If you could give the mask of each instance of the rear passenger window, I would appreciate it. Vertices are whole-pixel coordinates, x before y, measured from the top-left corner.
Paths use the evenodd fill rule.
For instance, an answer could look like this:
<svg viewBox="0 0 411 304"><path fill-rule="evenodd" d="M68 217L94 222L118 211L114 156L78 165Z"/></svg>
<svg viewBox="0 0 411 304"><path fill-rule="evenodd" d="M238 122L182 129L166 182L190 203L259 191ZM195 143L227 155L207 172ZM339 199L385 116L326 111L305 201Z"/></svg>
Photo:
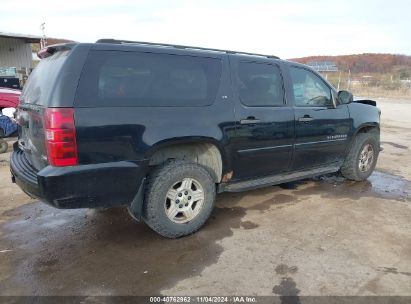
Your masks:
<svg viewBox="0 0 411 304"><path fill-rule="evenodd" d="M219 86L221 74L221 63L220 59L164 54L111 51L92 51L87 61L79 84L77 104L81 106L205 106L213 103Z"/></svg>
<svg viewBox="0 0 411 304"><path fill-rule="evenodd" d="M282 78L278 67L270 64L246 62L240 62L238 68L238 83L240 100L244 105L251 106L280 106L284 105L284 94Z"/></svg>

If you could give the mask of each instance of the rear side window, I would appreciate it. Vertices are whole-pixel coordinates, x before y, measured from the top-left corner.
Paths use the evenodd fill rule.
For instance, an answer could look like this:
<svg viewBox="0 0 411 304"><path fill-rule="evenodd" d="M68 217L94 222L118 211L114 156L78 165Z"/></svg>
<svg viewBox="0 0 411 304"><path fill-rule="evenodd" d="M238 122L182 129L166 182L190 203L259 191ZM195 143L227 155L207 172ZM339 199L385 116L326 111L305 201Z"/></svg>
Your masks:
<svg viewBox="0 0 411 304"><path fill-rule="evenodd" d="M243 104L247 106L280 106L284 105L284 93L282 77L278 67L274 65L262 63L246 62L240 62L238 66L238 75L237 79L240 99Z"/></svg>
<svg viewBox="0 0 411 304"><path fill-rule="evenodd" d="M40 62L30 75L27 82L24 87L22 93L21 99L24 103L35 104L39 105L46 106L48 102L48 98L54 85L58 75L64 63L68 56L69 51L61 51L54 54L53 56L42 59Z"/></svg>
<svg viewBox="0 0 411 304"><path fill-rule="evenodd" d="M213 103L219 86L221 74L221 63L219 59L178 55L132 52L110 51L91 51L80 80L76 102L80 106L205 106Z"/></svg>

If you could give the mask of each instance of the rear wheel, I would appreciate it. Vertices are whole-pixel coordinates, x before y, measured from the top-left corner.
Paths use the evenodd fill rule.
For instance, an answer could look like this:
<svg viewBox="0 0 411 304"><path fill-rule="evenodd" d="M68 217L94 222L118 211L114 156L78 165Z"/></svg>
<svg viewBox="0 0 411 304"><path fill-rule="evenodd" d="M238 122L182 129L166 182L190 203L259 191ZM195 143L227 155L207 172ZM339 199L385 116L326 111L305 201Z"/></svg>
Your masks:
<svg viewBox="0 0 411 304"><path fill-rule="evenodd" d="M176 238L190 234L198 230L206 221L210 215L214 205L215 197L215 184L209 172L202 166L195 163L191 163L180 161L176 161L167 163L150 174L146 191L143 214L144 221L155 231L165 237L172 238Z"/></svg>
<svg viewBox="0 0 411 304"><path fill-rule="evenodd" d="M352 180L361 181L366 179L370 176L374 169L376 164L380 149L379 144L378 135L372 131L368 133L361 133L356 136L353 144L341 168L341 172L343 175L345 177Z"/></svg>
<svg viewBox="0 0 411 304"><path fill-rule="evenodd" d="M2 139L0 139L0 153L5 153L8 149L8 144L6 140Z"/></svg>

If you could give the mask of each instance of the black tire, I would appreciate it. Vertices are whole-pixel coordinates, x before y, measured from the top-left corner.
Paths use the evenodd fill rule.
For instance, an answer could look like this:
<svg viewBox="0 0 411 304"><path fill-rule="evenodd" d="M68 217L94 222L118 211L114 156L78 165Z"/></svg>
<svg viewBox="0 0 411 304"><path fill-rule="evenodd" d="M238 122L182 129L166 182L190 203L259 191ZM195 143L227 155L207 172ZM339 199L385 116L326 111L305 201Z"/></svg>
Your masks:
<svg viewBox="0 0 411 304"><path fill-rule="evenodd" d="M198 164L181 161L173 161L165 164L153 171L149 176L145 193L145 198L143 208L143 219L149 227L161 235L168 238L176 238L192 234L202 227L211 214L214 206L216 191L216 186L209 172L202 166ZM166 201L167 193L174 185L186 178L193 179L200 184L203 190L204 196L201 207L198 214L188 222L184 223L177 223L173 221L167 216L166 212L167 204L171 203Z"/></svg>
<svg viewBox="0 0 411 304"><path fill-rule="evenodd" d="M8 144L6 140L2 139L0 139L0 154L3 153L7 152L8 148Z"/></svg>
<svg viewBox="0 0 411 304"><path fill-rule="evenodd" d="M367 133L360 133L356 136L348 154L341 168L341 172L344 177L348 179L358 181L362 181L368 178L371 174L375 168L379 153L380 149L378 133L374 132L369 132ZM366 171L361 171L359 167L360 157L362 151L364 147L369 144L372 146L374 156L371 165Z"/></svg>

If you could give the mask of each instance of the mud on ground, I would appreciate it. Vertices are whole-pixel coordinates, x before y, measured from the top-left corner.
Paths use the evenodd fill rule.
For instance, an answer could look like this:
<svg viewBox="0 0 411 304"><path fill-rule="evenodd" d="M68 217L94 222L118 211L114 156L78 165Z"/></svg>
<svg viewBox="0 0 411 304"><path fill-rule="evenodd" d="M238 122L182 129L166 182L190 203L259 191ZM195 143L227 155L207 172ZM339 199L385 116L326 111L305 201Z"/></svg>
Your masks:
<svg viewBox="0 0 411 304"><path fill-rule="evenodd" d="M203 229L191 236L176 240L170 240L160 237L143 224L133 221L124 209L96 210L58 210L29 198L10 182L6 153L0 156L0 295L151 295L155 294L182 295L411 295L411 153L411 127L410 123L411 103L404 101L382 100L378 103L382 111L382 152L375 172L367 181L355 183L333 175L241 193L225 193L218 196L217 208Z"/></svg>

